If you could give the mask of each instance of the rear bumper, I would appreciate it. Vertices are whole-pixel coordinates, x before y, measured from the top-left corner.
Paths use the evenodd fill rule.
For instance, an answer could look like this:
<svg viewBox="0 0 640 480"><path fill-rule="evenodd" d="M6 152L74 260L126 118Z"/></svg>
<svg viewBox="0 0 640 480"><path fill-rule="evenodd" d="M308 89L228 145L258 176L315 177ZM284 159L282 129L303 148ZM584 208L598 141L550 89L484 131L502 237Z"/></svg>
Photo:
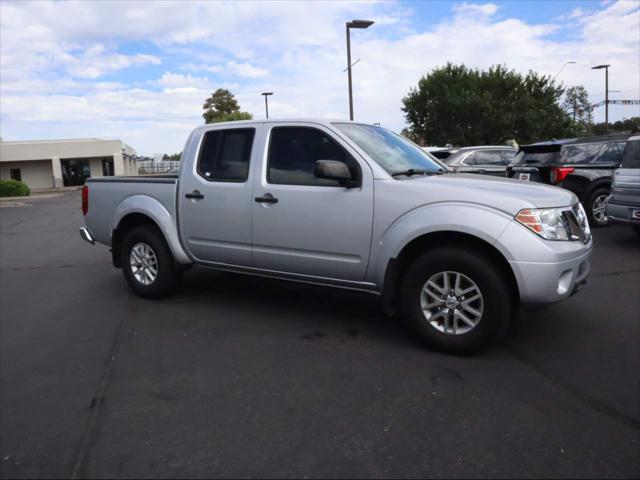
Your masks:
<svg viewBox="0 0 640 480"><path fill-rule="evenodd" d="M528 305L534 305L554 303L562 300L578 292L585 285L590 269L589 259L592 252L592 244L573 258L553 263L531 262L521 262L513 261L509 262L513 270L518 282L521 303Z"/></svg>
<svg viewBox="0 0 640 480"><path fill-rule="evenodd" d="M82 239L89 243L95 246L95 242L92 236L89 231L86 227L81 227L79 230L80 235Z"/></svg>
<svg viewBox="0 0 640 480"><path fill-rule="evenodd" d="M640 210L640 205L629 205L612 202L611 199L607 202L606 213L607 217L610 222L615 223L625 224L640 225L640 218L633 218L631 213L635 210Z"/></svg>

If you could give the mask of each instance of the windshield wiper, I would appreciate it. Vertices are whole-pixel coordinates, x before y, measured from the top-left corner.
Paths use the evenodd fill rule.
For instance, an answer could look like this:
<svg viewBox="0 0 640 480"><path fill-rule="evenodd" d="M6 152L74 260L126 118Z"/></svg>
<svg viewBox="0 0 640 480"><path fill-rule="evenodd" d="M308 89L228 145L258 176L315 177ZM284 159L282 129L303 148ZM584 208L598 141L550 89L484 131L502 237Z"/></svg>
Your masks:
<svg viewBox="0 0 640 480"><path fill-rule="evenodd" d="M411 168L406 170L394 172L390 173L392 177L401 176L423 175L427 173L427 171L423 169L415 169Z"/></svg>

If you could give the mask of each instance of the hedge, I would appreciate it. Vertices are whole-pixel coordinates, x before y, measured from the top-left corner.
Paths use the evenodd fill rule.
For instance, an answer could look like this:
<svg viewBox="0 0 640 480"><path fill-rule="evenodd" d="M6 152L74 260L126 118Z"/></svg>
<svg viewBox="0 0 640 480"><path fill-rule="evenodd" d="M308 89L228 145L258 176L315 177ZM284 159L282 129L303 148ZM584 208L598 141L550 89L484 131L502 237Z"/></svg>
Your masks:
<svg viewBox="0 0 640 480"><path fill-rule="evenodd" d="M25 183L10 179L12 180L0 180L0 197L28 196L30 193L29 187Z"/></svg>

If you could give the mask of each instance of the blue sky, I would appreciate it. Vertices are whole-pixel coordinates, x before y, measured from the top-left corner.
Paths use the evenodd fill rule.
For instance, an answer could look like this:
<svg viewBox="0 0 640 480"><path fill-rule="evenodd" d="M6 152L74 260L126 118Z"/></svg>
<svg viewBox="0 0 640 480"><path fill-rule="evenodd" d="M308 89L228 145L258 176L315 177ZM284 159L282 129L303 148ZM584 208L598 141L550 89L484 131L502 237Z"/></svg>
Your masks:
<svg viewBox="0 0 640 480"><path fill-rule="evenodd" d="M201 107L204 98L219 86L233 90L243 108L258 118L264 117L263 90L276 92L269 102L272 117L310 116L344 118L348 116L344 22L354 18L373 19L376 23L369 29L352 32L353 60L362 59L353 69L356 119L379 123L397 130L405 126L400 100L423 74L450 61L484 69L499 62L524 73L530 69L553 77L569 59L577 63L566 66L557 79L566 85L584 84L594 103L604 98L604 75L589 68L597 63L611 63L610 89L612 98L640 98L640 3L636 1L568 1L454 2L443 1L273 2L15 2L0 2L1 39L0 76L0 134L5 140L18 139L87 137L120 138L144 154L180 151L189 130L202 122ZM610 107L610 119L640 115L640 107ZM596 110L596 120L603 120L603 108Z"/></svg>

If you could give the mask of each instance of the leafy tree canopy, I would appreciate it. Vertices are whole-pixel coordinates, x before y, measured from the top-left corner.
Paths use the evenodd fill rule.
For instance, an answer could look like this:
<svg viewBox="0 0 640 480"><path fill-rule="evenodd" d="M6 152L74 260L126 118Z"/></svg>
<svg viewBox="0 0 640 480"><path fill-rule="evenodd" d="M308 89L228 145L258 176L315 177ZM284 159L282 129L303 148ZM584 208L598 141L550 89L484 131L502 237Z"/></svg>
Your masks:
<svg viewBox="0 0 640 480"><path fill-rule="evenodd" d="M252 119L252 115L247 112L242 112L234 95L229 90L220 88L213 92L211 96L206 99L203 105L204 112L202 115L206 123L214 123L227 121L244 120Z"/></svg>
<svg viewBox="0 0 640 480"><path fill-rule="evenodd" d="M170 155L165 153L162 158L164 159L162 160L179 161L181 157L181 152L177 153L175 153Z"/></svg>
<svg viewBox="0 0 640 480"><path fill-rule="evenodd" d="M566 90L563 107L571 117L572 123L572 134L577 135L589 135L592 129L592 116L593 108L589 100L587 91L584 86L580 85L571 87Z"/></svg>
<svg viewBox="0 0 640 480"><path fill-rule="evenodd" d="M539 75L531 71L525 76L499 65L483 71L449 63L443 67L435 69L420 79L416 88L412 88L403 100L403 111L408 122L411 134L423 144L444 145L448 143L459 146L501 144L513 139L522 144L546 139L566 137L571 131L571 119L558 102L564 91L548 77Z"/></svg>
<svg viewBox="0 0 640 480"><path fill-rule="evenodd" d="M610 133L630 133L634 132L636 133L640 132L640 117L635 117L625 118L625 119L610 123L609 122L608 131ZM604 122L593 125L592 130L593 135L605 135L605 126Z"/></svg>

